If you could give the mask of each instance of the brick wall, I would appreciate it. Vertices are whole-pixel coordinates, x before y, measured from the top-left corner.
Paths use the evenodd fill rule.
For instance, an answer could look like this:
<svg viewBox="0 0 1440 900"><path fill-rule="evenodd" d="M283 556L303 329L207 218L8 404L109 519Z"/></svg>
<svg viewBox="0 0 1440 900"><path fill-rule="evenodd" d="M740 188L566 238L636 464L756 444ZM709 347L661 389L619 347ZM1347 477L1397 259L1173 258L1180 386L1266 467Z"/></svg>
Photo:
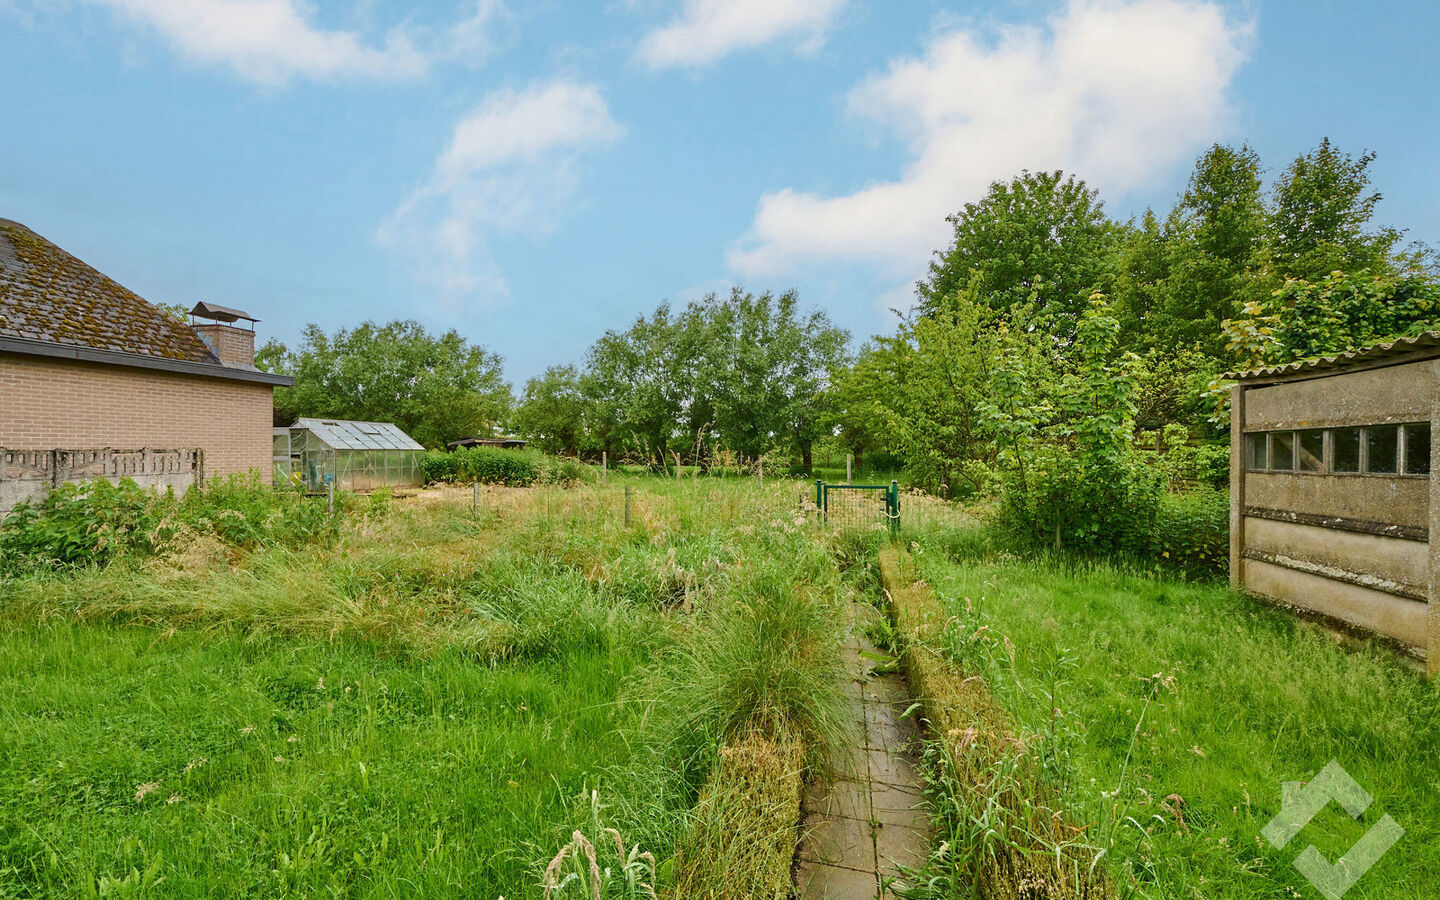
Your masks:
<svg viewBox="0 0 1440 900"><path fill-rule="evenodd" d="M206 479L254 469L268 482L271 473L273 388L268 385L92 363L0 354L0 447L27 449L74 448L202 448L205 452Z"/></svg>

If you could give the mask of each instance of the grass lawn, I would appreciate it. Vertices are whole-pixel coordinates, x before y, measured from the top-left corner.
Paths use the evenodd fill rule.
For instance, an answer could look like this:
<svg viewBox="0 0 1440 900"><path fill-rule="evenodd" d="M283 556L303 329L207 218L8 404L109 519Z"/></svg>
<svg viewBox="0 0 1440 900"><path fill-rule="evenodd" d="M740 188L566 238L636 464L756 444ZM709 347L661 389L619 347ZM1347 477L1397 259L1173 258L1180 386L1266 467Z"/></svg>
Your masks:
<svg viewBox="0 0 1440 900"><path fill-rule="evenodd" d="M1122 898L1320 898L1290 863L1311 843L1333 863L1388 812L1407 833L1345 896L1352 898L1412 898L1436 896L1440 885L1440 692L1382 646L1355 643L1280 610L1233 596L1223 586L1160 581L1105 565L1038 562L976 549L973 542L937 533L920 539L919 570L953 615L939 649L988 682L1065 798L1066 810L1110 861ZM1331 804L1283 852L1273 849L1260 832L1279 809L1283 781L1307 781L1335 759L1375 798L1359 823Z"/></svg>
<svg viewBox="0 0 1440 900"><path fill-rule="evenodd" d="M655 854L663 886L724 730L766 708L769 673L794 667L783 641L754 639L774 612L797 609L788 596L834 598L839 576L830 557L796 521L794 484L610 478L609 486L484 490L475 512L469 487L432 492L349 517L333 541L240 550L199 534L164 554L71 572L39 571L0 584L0 896L288 896L509 898L538 895L547 864L579 828L593 839L607 872L604 897L640 896L604 828ZM829 622L825 598L796 634ZM624 484L632 485L631 527L624 528ZM554 896L591 896L584 883L573 883Z"/></svg>

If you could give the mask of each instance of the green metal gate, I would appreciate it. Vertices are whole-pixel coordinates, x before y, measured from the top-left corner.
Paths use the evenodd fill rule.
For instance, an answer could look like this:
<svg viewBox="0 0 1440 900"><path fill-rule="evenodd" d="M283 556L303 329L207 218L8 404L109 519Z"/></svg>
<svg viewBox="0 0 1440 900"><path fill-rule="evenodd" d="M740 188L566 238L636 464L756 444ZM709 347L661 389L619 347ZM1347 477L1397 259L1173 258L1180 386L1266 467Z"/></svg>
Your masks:
<svg viewBox="0 0 1440 900"><path fill-rule="evenodd" d="M815 500L818 518L821 522L839 527L888 528L892 534L898 533L900 518L900 499L898 482L893 481L888 485L838 484L817 480Z"/></svg>

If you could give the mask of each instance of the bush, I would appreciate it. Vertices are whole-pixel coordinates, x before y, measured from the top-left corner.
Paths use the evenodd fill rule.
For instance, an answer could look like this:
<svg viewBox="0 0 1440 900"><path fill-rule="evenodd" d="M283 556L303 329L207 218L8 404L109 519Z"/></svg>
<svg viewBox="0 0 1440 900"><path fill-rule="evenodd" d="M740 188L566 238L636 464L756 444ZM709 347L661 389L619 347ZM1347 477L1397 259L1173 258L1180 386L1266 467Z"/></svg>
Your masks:
<svg viewBox="0 0 1440 900"><path fill-rule="evenodd" d="M477 482L521 487L541 483L569 486L584 481L594 481L593 468L577 459L568 457L552 457L533 451L487 447L469 447L446 453L429 452L422 464L422 473L428 483L466 483Z"/></svg>
<svg viewBox="0 0 1440 900"><path fill-rule="evenodd" d="M1162 476L1137 453L1124 453L1098 464L1084 465L1073 455L1058 448L1042 448L1032 455L1025 477L1013 476L1005 485L999 510L999 525L1014 540L1025 547L1059 546L1068 550L1105 554L1121 553L1142 554L1149 550L1162 490Z"/></svg>
<svg viewBox="0 0 1440 900"><path fill-rule="evenodd" d="M1198 490L1187 493L1167 493L1160 497L1148 551L1150 557L1190 578L1222 577L1228 569L1229 541L1229 493L1221 490Z"/></svg>
<svg viewBox="0 0 1440 900"><path fill-rule="evenodd" d="M206 487L190 489L183 498L142 488L129 478L113 483L105 479L60 485L37 504L21 503L0 524L0 574L10 575L45 567L103 566L123 556L151 556L167 550L183 532L209 534L234 547L295 546L336 536L342 516L356 504L350 495L336 495L336 515L329 514L326 500L271 488L252 473L219 480ZM372 513L383 513L385 507L372 505Z"/></svg>
<svg viewBox="0 0 1440 900"><path fill-rule="evenodd" d="M162 548L174 534L177 524L173 517L174 497L142 489L133 480L123 479L117 484L101 479L86 483L66 483L54 489L36 505L21 502L0 524L0 574L12 574L42 566L76 567L87 565L104 565L116 557L136 553L148 556Z"/></svg>

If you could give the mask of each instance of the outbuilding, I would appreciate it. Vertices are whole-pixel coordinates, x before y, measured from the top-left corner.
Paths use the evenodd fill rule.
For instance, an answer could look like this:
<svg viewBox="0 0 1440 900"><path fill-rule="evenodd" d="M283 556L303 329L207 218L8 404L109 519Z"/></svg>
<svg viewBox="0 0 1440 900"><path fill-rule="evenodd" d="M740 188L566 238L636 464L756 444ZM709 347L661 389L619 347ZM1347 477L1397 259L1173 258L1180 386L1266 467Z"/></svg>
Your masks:
<svg viewBox="0 0 1440 900"><path fill-rule="evenodd" d="M1231 586L1391 638L1426 659L1430 674L1440 674L1440 496L1431 465L1440 431L1440 331L1333 356L1240 373L1232 392L1231 515Z"/></svg>
<svg viewBox="0 0 1440 900"><path fill-rule="evenodd" d="M274 429L274 451L277 485L284 481L316 492L333 483L339 490L366 491L382 487L414 487L423 483L424 447L394 424L317 418L299 418L289 429ZM282 461L288 457L288 466L282 467Z"/></svg>

